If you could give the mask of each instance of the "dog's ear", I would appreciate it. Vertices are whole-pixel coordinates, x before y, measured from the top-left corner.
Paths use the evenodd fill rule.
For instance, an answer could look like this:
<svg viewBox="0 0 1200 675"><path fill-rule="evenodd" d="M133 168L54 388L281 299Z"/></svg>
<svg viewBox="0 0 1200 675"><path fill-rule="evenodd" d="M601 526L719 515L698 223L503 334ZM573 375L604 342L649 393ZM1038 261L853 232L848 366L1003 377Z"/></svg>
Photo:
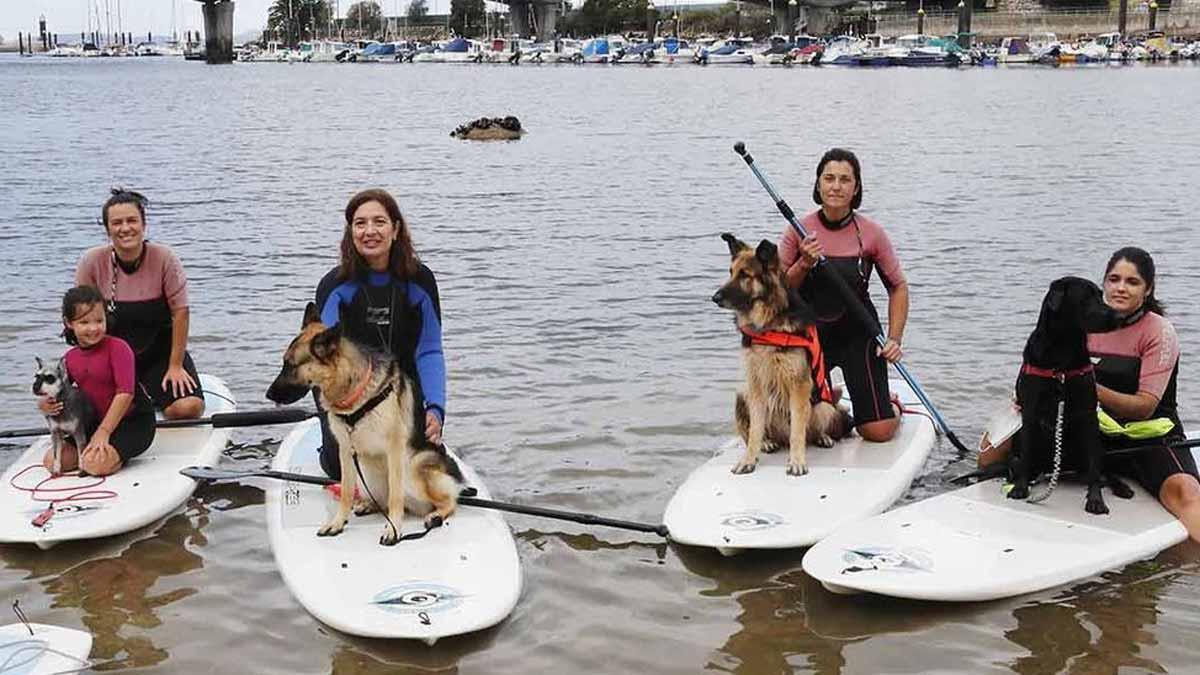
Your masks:
<svg viewBox="0 0 1200 675"><path fill-rule="evenodd" d="M38 371L41 371L45 369L43 362L40 357L35 355L35 360L37 367Z"/></svg>
<svg viewBox="0 0 1200 675"><path fill-rule="evenodd" d="M321 320L320 312L315 303L309 302L305 308L302 324L302 329L306 327L310 324Z"/></svg>
<svg viewBox="0 0 1200 675"><path fill-rule="evenodd" d="M721 234L721 237L728 245L731 257L735 257L742 251L748 248L746 244L737 239L735 236L727 232Z"/></svg>
<svg viewBox="0 0 1200 675"><path fill-rule="evenodd" d="M768 267L778 262L778 250L776 244L764 238L759 244L755 252L756 258L762 263L764 267Z"/></svg>
<svg viewBox="0 0 1200 675"><path fill-rule="evenodd" d="M336 355L341 337L340 323L332 328L329 328L314 336L310 343L309 349L311 354L320 361L329 361L332 357Z"/></svg>
<svg viewBox="0 0 1200 675"><path fill-rule="evenodd" d="M1044 298L1043 309L1050 312L1057 313L1061 311L1066 294L1065 290L1058 284L1052 284L1051 288Z"/></svg>

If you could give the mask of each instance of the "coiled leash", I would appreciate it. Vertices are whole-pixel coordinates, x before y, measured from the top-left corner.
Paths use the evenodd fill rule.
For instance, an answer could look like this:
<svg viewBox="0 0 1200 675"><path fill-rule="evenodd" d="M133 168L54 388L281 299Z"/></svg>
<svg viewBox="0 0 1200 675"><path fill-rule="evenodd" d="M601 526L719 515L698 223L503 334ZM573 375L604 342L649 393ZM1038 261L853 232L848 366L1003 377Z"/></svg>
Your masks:
<svg viewBox="0 0 1200 675"><path fill-rule="evenodd" d="M1028 503L1040 503L1048 499L1055 489L1060 476L1062 459L1062 446L1064 422L1065 396L1065 391L1064 396L1059 398L1054 435L1055 447L1052 472L1045 490L1041 493L1027 498Z"/></svg>

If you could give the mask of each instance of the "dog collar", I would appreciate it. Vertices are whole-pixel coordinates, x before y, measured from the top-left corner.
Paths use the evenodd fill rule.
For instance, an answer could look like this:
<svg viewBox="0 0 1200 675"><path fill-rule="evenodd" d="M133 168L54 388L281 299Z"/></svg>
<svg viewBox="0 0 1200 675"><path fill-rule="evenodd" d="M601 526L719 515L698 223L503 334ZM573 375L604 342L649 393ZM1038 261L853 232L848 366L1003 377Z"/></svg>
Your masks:
<svg viewBox="0 0 1200 675"><path fill-rule="evenodd" d="M379 393L373 397L358 409L351 413L347 414L337 413L337 416L353 429L358 422L392 394L394 385L390 384Z"/></svg>
<svg viewBox="0 0 1200 675"><path fill-rule="evenodd" d="M373 368L373 364L368 362L368 369L359 386L348 396L334 403L334 408L351 408L363 396L371 379Z"/></svg>
<svg viewBox="0 0 1200 675"><path fill-rule="evenodd" d="M1022 374L1051 379L1055 379L1060 381L1064 381L1092 373L1094 369L1091 363L1079 368L1068 370L1057 370L1041 368L1025 363L1021 369Z"/></svg>

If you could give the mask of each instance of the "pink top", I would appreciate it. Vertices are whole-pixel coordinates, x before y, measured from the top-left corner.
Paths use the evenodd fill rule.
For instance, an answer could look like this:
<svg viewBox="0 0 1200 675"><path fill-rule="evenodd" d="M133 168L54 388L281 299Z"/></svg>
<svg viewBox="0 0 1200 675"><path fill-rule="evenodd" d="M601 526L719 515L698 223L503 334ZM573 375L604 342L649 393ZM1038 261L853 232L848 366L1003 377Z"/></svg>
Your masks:
<svg viewBox="0 0 1200 675"><path fill-rule="evenodd" d="M861 236L861 257L869 264L873 263L885 287L889 290L906 282L899 260L886 233L880 225L861 213L856 212L855 216ZM836 230L829 229L821 221L817 210L806 215L801 222L804 229L821 243L826 259L857 260L860 255L859 235L853 223ZM800 239L794 228L789 225L785 230L780 240L779 249L780 260L785 270L796 262Z"/></svg>
<svg viewBox="0 0 1200 675"><path fill-rule="evenodd" d="M99 343L89 348L74 347L65 354L67 372L92 403L101 418L106 414L115 396L119 393L133 393L135 384L134 356L132 350L124 340L106 335Z"/></svg>
<svg viewBox="0 0 1200 675"><path fill-rule="evenodd" d="M180 261L168 246L147 241L145 257L132 276L117 266L116 300L128 302L154 300L164 297L171 311L188 307L187 280ZM113 249L109 244L92 248L85 252L78 263L75 279L76 286L91 285L99 289L106 300L113 300Z"/></svg>
<svg viewBox="0 0 1200 675"><path fill-rule="evenodd" d="M1111 332L1088 334L1088 351L1094 357L1126 357L1140 360L1141 365L1138 377L1138 393L1146 392L1161 400L1169 384L1180 354L1177 334L1172 324L1162 316L1148 311L1141 319L1130 325Z"/></svg>

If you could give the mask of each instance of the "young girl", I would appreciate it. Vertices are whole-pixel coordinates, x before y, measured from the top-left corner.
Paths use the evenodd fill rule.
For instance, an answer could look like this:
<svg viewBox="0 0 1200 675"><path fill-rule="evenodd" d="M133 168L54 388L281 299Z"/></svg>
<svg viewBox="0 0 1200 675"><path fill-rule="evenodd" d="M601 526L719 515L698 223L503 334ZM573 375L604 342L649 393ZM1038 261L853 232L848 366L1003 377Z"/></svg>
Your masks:
<svg viewBox="0 0 1200 675"><path fill-rule="evenodd" d="M62 449L61 466L64 471L79 469L86 474L105 476L115 473L129 460L141 454L150 446L155 434L155 416L149 399L139 392L136 381L133 351L125 341L108 335L103 295L95 287L81 286L70 289L64 296L62 306L65 340L74 347L64 356L67 373L91 402L102 419L82 452L68 444ZM63 405L55 399L42 398L37 405L43 414L54 415L60 413ZM48 450L43 463L49 471L53 465L53 452Z"/></svg>

